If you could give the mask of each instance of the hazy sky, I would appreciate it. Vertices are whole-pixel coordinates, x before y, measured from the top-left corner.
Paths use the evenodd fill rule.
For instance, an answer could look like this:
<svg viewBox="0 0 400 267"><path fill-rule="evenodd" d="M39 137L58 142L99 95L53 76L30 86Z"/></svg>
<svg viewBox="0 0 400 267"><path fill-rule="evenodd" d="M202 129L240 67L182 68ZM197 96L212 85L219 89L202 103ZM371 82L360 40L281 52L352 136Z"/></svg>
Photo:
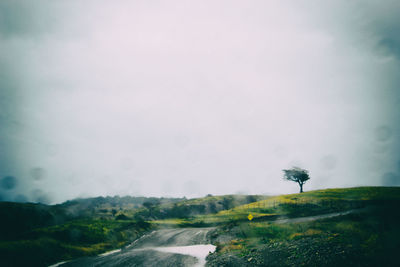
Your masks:
<svg viewBox="0 0 400 267"><path fill-rule="evenodd" d="M2 0L0 7L0 199L54 203L77 197L109 195L182 196L189 197L228 193L274 194L298 192L296 183L283 181L282 169L297 166L308 169L311 177L304 190L365 185L400 185L400 34L400 1L234 1L230 0L190 1L20 1Z"/></svg>

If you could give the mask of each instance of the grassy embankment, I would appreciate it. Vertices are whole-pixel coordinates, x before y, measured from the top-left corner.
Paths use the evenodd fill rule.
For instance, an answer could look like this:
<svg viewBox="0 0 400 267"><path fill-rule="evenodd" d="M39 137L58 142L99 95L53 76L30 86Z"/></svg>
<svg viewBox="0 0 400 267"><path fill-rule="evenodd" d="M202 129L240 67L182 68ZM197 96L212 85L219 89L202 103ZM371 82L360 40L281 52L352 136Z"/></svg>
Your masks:
<svg viewBox="0 0 400 267"><path fill-rule="evenodd" d="M62 260L67 260L83 256L95 255L124 245L149 229L151 225L143 221L129 220L118 220L119 214L104 216L104 212L96 212L95 208L99 206L99 198L88 200L83 204L78 201L53 206L40 204L28 203L0 202L0 266L46 266ZM100 208L104 210L103 203L108 205L110 201L102 201ZM99 216L107 218L100 220Z"/></svg>
<svg viewBox="0 0 400 267"><path fill-rule="evenodd" d="M146 232L158 226L147 222L159 218L190 218L195 215L211 213L230 208L264 198L260 196L208 196L203 198L193 199L151 198L135 197L101 197L68 201L62 204L50 206L41 204L25 203L0 202L0 266L45 266L56 262L73 259L79 257L96 255L117 248L121 248Z"/></svg>
<svg viewBox="0 0 400 267"><path fill-rule="evenodd" d="M151 223L174 227L178 226L182 227L195 225L214 226L229 223L236 223L240 221L248 221L247 216L251 213L254 218L251 222L258 221L271 221L280 218L291 218L309 216L362 208L369 205L382 203L395 200L399 198L400 191L398 188L378 187L360 187L358 188L330 189L313 191L297 194L282 195L270 197L266 197L262 200L243 205L236 205L231 209L227 209L212 213L189 216L185 218L172 218L160 220L152 220ZM204 201L204 199L200 199L197 201Z"/></svg>
<svg viewBox="0 0 400 267"><path fill-rule="evenodd" d="M20 234L17 239L5 240L0 240L0 250L1 266L46 266L62 260L68 260L79 257L96 255L103 252L124 246L150 228L149 224L144 222L109 220L99 220L85 219L67 222L63 224L34 229Z"/></svg>
<svg viewBox="0 0 400 267"><path fill-rule="evenodd" d="M213 196L151 206L146 208L140 206L132 210L126 205L120 208L103 199L94 199L96 204L90 213L81 203L67 203L66 207L11 203L0 203L0 210L2 217L0 248L1 266L45 266L59 261L84 256L95 255L112 249L121 247L150 229L167 226L172 227L218 226L209 238L217 247L217 252L208 257L208 265L213 266L297 266L331 266L335 265L376 266L389 266L400 245L400 233L397 226L399 221L400 188L380 187L364 187L358 188L320 190L298 194L285 195L265 198L261 196ZM276 219L310 216L348 210L359 209L363 212L333 218L299 223L273 223ZM84 216L70 219L64 212L78 209L85 210ZM250 213L255 217L250 222L247 217ZM115 215L110 212L117 209Z"/></svg>
<svg viewBox="0 0 400 267"><path fill-rule="evenodd" d="M336 189L319 190L300 194L285 195L269 198L262 201L239 207L210 216L204 216L198 220L219 222L219 226L212 237L214 242L217 246L217 252L208 257L208 266L367 266L394 266L397 262L397 253L400 246L400 230L398 226L400 219L399 209L400 201L400 188L380 187L362 187L360 188ZM293 218L347 210L358 209L360 211L348 215L306 222L290 223L274 223L273 220L280 217ZM251 221L245 219L250 212L256 218Z"/></svg>

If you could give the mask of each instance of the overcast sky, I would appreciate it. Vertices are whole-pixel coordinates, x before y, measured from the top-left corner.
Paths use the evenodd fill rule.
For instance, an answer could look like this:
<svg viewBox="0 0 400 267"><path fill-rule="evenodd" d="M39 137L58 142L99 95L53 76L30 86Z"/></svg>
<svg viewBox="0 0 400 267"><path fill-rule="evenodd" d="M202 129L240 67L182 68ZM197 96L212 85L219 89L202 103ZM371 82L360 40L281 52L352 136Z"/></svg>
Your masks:
<svg viewBox="0 0 400 267"><path fill-rule="evenodd" d="M277 194L298 192L296 183L284 181L282 169L297 166L309 170L311 178L304 190L367 185L400 185L400 36L400 1L227 1L24 1L2 0L0 7L0 199L5 200L57 203L71 198L108 195L182 196L191 197L218 194L244 193L253 194Z"/></svg>

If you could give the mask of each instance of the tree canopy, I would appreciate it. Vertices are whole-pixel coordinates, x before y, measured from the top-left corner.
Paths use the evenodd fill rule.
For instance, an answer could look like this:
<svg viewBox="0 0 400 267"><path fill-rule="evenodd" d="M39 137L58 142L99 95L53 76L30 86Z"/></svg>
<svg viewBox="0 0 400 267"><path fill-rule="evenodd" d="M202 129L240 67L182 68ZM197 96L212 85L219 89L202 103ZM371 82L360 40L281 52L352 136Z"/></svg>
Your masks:
<svg viewBox="0 0 400 267"><path fill-rule="evenodd" d="M290 169L283 170L284 174L284 179L289 181L293 181L298 183L300 187L300 193L304 192L303 191L303 186L306 181L310 179L309 175L307 170L299 168L300 167L293 167Z"/></svg>

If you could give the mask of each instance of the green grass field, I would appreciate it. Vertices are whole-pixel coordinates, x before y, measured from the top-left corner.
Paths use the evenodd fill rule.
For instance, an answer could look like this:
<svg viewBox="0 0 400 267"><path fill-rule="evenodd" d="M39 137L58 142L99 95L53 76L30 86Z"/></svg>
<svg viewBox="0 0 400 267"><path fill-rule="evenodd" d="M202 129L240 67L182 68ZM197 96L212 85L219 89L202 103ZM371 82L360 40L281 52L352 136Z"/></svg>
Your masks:
<svg viewBox="0 0 400 267"><path fill-rule="evenodd" d="M120 248L139 237L145 232L151 228L150 224L145 222L109 220L86 219L84 220L74 220L63 224L46 227L37 228L20 234L17 238L10 240L0 240L0 255L2 266L46 266L62 260L69 260L79 257L96 255L116 248Z"/></svg>
<svg viewBox="0 0 400 267"><path fill-rule="evenodd" d="M400 188L380 187L363 187L361 188L335 189L320 190L299 194L277 196L219 213L220 224L213 236L214 242L217 246L217 252L208 257L208 266L360 266L396 266L396 254L400 245L400 231L398 227L400 216L398 209L400 202ZM292 218L348 210L353 209L361 211L342 216L306 222L274 224L274 219L281 217ZM253 221L244 220L248 213L255 214Z"/></svg>
<svg viewBox="0 0 400 267"><path fill-rule="evenodd" d="M155 220L151 223L161 226L178 227L209 226L216 226L217 230L212 235L213 242L217 247L217 252L208 257L208 266L369 266L394 266L397 252L400 247L400 231L398 227L400 216L398 209L400 205L400 187L358 187L357 188L329 189L312 191L299 194L292 194L269 197L263 200L244 205L240 205L228 210L223 210L212 214L196 215L189 218L178 218L162 220ZM276 219L306 217L334 213L352 210L356 212L347 215L305 222L291 223L274 223ZM246 217L250 214L254 217L251 221Z"/></svg>
<svg viewBox="0 0 400 267"><path fill-rule="evenodd" d="M240 205L228 210L222 210L216 213L190 216L187 218L173 218L161 220L153 220L152 223L170 227L179 226L192 226L193 224L204 225L216 225L248 220L247 217L250 213L254 217L253 221L271 221L281 217L287 217L291 218L316 215L362 208L371 205L380 205L400 200L400 188L392 187L358 187L356 188L330 189L312 191L303 193L266 197L266 199L250 203L251 204Z"/></svg>
<svg viewBox="0 0 400 267"><path fill-rule="evenodd" d="M303 193L268 197L264 196L211 196L172 203L165 203L147 208L121 209L114 214L104 215L91 212L89 216L69 219L59 206L49 206L33 204L1 203L0 210L3 214L0 243L0 255L2 266L46 266L59 261L98 254L113 249L122 247L150 230L166 227L193 227L216 226L210 237L211 242L217 246L217 251L208 256L208 266L355 266L391 266L400 246L399 216L400 194L400 187L358 187L352 188L318 190ZM289 219L335 213L354 209L356 212L341 216L304 222L275 223L280 219ZM102 198L102 210L107 205ZM251 221L247 218L250 213L254 217Z"/></svg>

